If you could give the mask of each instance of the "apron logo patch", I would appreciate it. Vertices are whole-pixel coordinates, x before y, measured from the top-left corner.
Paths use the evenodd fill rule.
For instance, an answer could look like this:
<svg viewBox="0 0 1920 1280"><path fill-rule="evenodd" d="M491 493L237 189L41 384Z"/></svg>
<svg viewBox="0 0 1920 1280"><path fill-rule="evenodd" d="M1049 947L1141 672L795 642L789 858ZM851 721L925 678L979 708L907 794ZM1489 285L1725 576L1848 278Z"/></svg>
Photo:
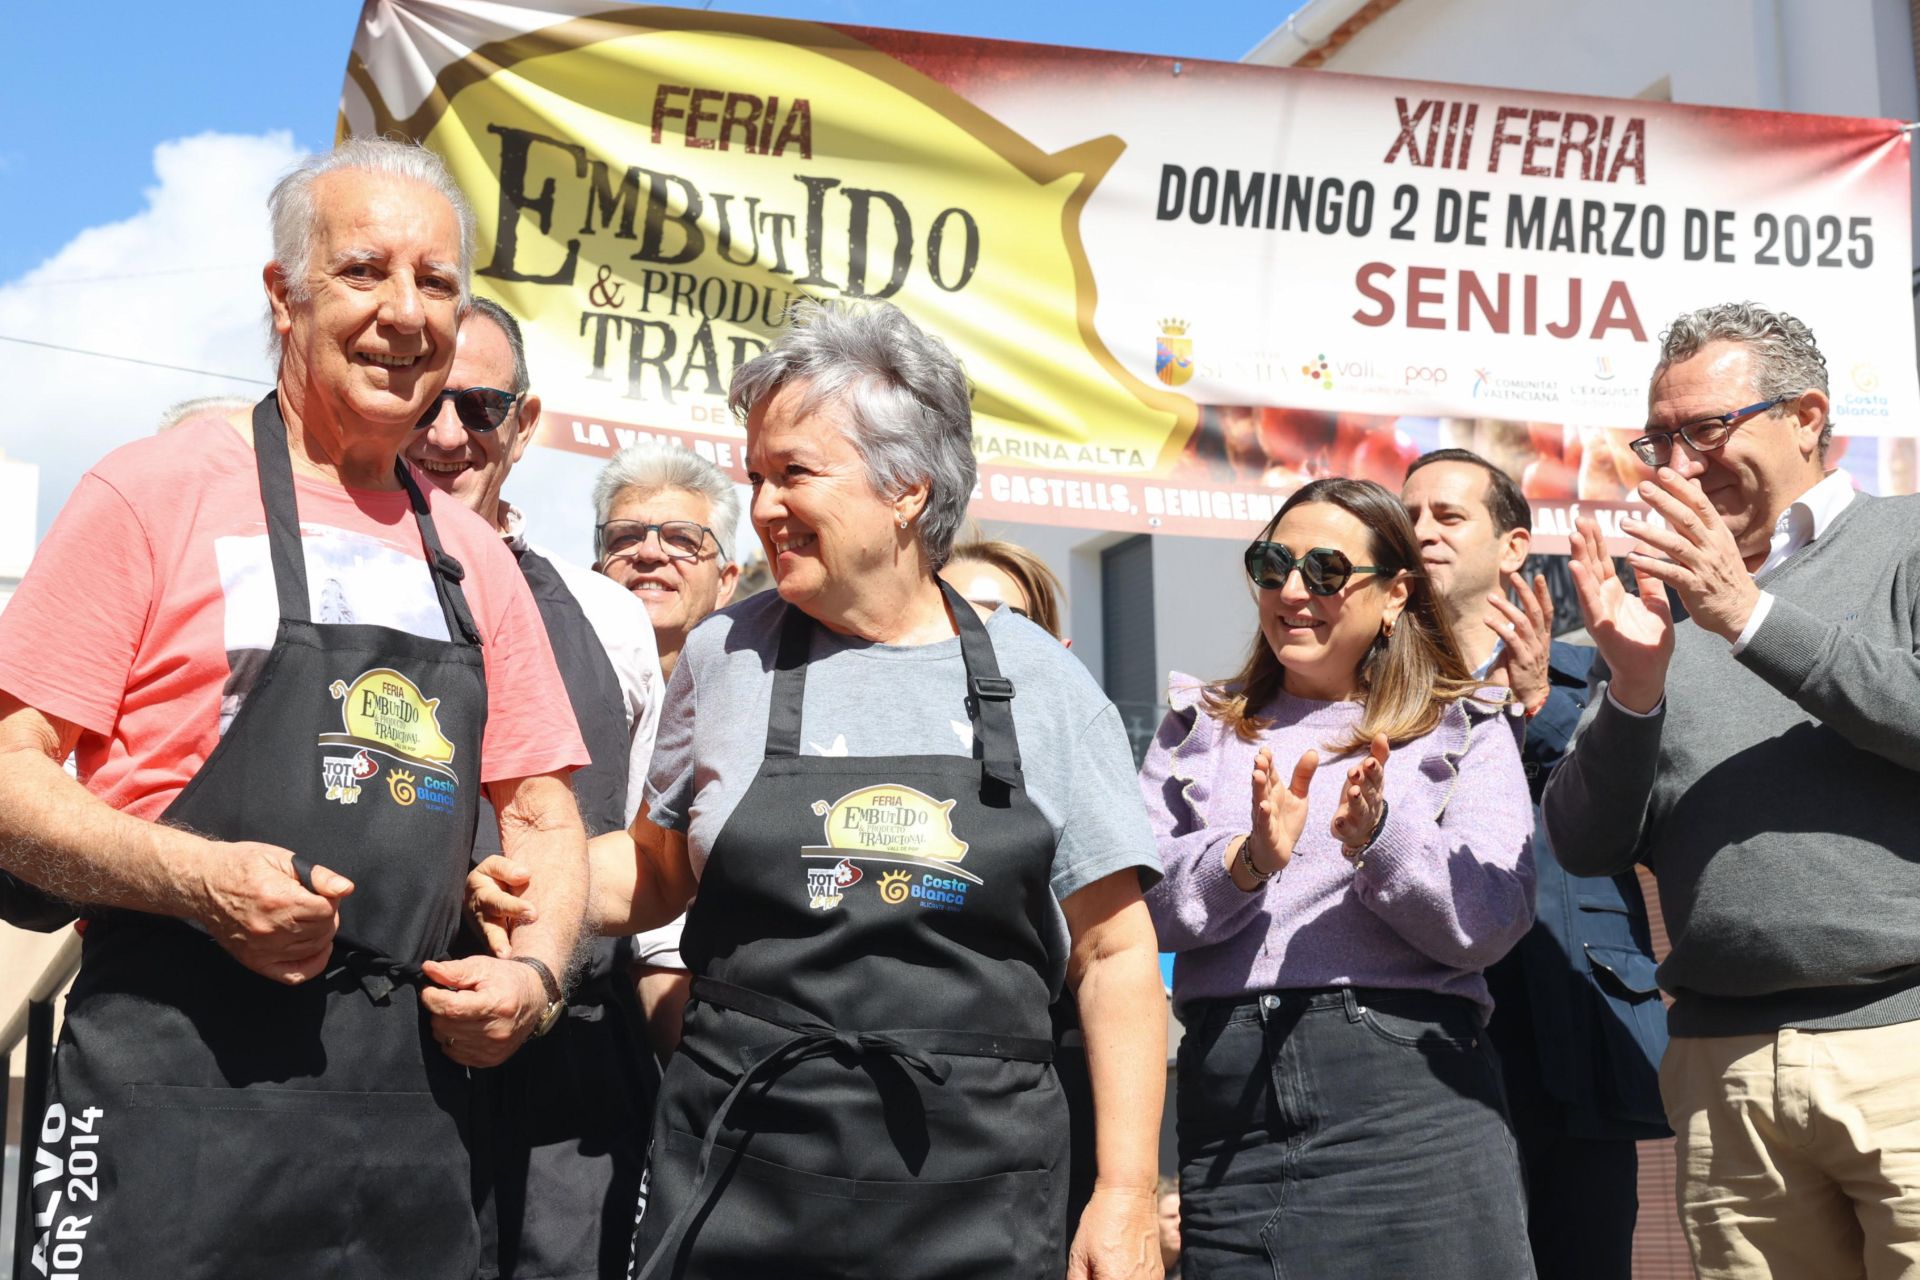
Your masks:
<svg viewBox="0 0 1920 1280"><path fill-rule="evenodd" d="M413 768L437 774L457 786L457 775L451 766L457 749L440 730L437 715L440 699L426 697L409 678L396 670L382 667L365 672L351 682L336 680L329 687L330 696L341 703L342 732L320 734L319 743L324 747L352 747L360 755L376 751Z"/></svg>
<svg viewBox="0 0 1920 1280"><path fill-rule="evenodd" d="M814 815L823 819L823 844L802 847L806 859L835 859L834 867L816 865L807 867L809 907L824 911L840 906L845 893L863 876L858 863L889 863L907 868L880 871L874 885L882 902L894 906L912 902L927 909L957 911L964 906L970 886L983 881L960 866L971 846L954 833L951 815L956 801L941 801L905 785L887 784L854 791L831 803L820 799L808 806ZM939 869L924 870L930 862Z"/></svg>
<svg viewBox="0 0 1920 1280"><path fill-rule="evenodd" d="M823 819L824 846L808 846L806 853L851 851L868 855L891 855L913 859L960 863L970 846L954 835L950 815L956 801L939 801L913 788L899 785L881 785L850 793L830 805L818 800L810 808Z"/></svg>
<svg viewBox="0 0 1920 1280"><path fill-rule="evenodd" d="M350 757L328 756L322 759L322 782L324 789L324 799L344 805L357 803L363 785L379 771L379 765L363 748Z"/></svg>

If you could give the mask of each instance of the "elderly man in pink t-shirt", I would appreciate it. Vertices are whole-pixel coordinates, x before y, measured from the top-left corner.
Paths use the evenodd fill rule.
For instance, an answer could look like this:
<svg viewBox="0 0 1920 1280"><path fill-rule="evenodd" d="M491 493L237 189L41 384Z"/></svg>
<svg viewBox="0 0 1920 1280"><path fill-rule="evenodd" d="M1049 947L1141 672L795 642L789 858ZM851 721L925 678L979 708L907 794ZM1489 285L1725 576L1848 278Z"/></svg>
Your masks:
<svg viewBox="0 0 1920 1280"><path fill-rule="evenodd" d="M535 606L510 554L483 520L420 482L396 455L445 384L467 287L472 215L438 159L410 144L355 139L293 171L272 194L275 258L263 272L279 364L275 390L248 414L203 414L111 454L81 480L0 623L0 870L80 911L87 935L39 1132L42 1162L72 1175L37 1185L36 1221L63 1268L95 1278L201 1274L468 1280L480 1264L468 1144L467 1068L495 1064L558 1017L584 900L584 836L567 775L587 760ZM515 932L513 960L454 956L461 887L483 789L497 811L506 850L541 871L540 918ZM60 768L73 752L81 781Z"/></svg>

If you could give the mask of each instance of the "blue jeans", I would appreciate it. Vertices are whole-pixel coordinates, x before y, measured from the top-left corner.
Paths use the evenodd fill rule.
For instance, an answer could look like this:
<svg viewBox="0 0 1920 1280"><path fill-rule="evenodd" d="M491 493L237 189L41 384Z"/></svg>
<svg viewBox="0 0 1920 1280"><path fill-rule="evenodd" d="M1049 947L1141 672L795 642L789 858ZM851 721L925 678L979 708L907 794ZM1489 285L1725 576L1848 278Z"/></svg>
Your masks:
<svg viewBox="0 0 1920 1280"><path fill-rule="evenodd" d="M1402 1280L1532 1280L1525 1198L1496 1059L1471 1001L1431 993L1364 989L1272 991L1241 1001L1197 1001L1182 1011L1187 1028L1179 1050L1177 1092L1184 1280Z"/></svg>

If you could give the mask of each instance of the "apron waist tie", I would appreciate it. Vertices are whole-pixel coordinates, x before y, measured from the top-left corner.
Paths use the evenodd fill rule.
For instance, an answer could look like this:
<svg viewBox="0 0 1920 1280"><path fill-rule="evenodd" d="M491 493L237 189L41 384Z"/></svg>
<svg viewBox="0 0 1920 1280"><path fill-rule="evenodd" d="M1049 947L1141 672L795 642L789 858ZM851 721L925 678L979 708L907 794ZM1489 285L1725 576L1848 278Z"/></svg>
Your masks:
<svg viewBox="0 0 1920 1280"><path fill-rule="evenodd" d="M409 985L422 988L433 985L419 964L397 960L380 952L336 935L333 952L322 978L335 979L344 974L356 982L372 1003L383 1006L388 1004L395 987Z"/></svg>
<svg viewBox="0 0 1920 1280"><path fill-rule="evenodd" d="M395 988L402 985L424 987L433 985L419 964L398 960L377 949L336 933L329 961L321 976L328 980L336 980L344 974L354 980L374 1005L386 1006ZM296 875L303 887L312 892L312 861L296 853L292 859Z"/></svg>
<svg viewBox="0 0 1920 1280"><path fill-rule="evenodd" d="M751 1016L792 1033L789 1037L770 1045L750 1046L739 1051L743 1071L711 1117L705 1129L691 1193L640 1270L636 1280L647 1280L677 1247L694 1215L703 1207L718 1138L733 1107L751 1083L760 1081L763 1097L780 1073L804 1061L844 1052L856 1057L887 1056L913 1068L936 1084L945 1084L950 1070L927 1055L977 1056L1044 1062L1052 1060L1052 1042L1038 1039L935 1029L882 1032L840 1030L779 999L704 976L693 983L692 997Z"/></svg>

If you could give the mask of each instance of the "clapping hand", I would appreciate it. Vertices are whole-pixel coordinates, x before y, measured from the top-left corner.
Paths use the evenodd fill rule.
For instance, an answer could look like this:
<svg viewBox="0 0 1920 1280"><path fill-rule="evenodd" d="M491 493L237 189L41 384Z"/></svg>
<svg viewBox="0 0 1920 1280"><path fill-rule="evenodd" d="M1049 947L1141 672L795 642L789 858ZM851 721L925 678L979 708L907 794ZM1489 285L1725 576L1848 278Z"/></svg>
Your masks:
<svg viewBox="0 0 1920 1280"><path fill-rule="evenodd" d="M1664 529L1634 518L1622 521L1622 531L1663 554L1665 559L1637 550L1627 558L1637 575L1648 576L1675 588L1693 621L1732 643L1744 628L1760 595L1731 531L1697 482L1663 466L1652 481L1639 485L1639 496L1669 523Z"/></svg>
<svg viewBox="0 0 1920 1280"><path fill-rule="evenodd" d="M1579 519L1572 542L1571 572L1586 626L1610 672L1610 693L1624 708L1637 713L1651 713L1664 696L1664 683L1674 644L1672 614L1662 581L1648 570L1653 558L1638 554L1631 562L1640 595L1628 593L1615 571L1596 522L1590 517Z"/></svg>
<svg viewBox="0 0 1920 1280"><path fill-rule="evenodd" d="M1355 856L1369 845L1385 813L1386 803L1383 793L1384 768L1390 754L1390 746L1385 734L1376 734L1366 757L1349 769L1339 804L1331 824L1332 833L1350 858Z"/></svg>
<svg viewBox="0 0 1920 1280"><path fill-rule="evenodd" d="M1501 639L1503 647L1487 678L1494 684L1511 689L1515 703L1531 712L1537 711L1548 695L1550 684L1549 663L1553 632L1554 608L1545 575L1536 575L1531 589L1518 572L1508 575L1520 603L1517 607L1503 593L1492 593L1486 598L1493 611L1484 621Z"/></svg>
<svg viewBox="0 0 1920 1280"><path fill-rule="evenodd" d="M1264 748L1258 752L1252 772L1249 853L1255 868L1264 875L1274 875L1288 864L1307 820L1309 787L1318 762L1318 753L1310 748L1297 761L1290 781L1283 782L1275 770L1271 752ZM1237 842L1228 846L1229 871L1239 846Z"/></svg>

